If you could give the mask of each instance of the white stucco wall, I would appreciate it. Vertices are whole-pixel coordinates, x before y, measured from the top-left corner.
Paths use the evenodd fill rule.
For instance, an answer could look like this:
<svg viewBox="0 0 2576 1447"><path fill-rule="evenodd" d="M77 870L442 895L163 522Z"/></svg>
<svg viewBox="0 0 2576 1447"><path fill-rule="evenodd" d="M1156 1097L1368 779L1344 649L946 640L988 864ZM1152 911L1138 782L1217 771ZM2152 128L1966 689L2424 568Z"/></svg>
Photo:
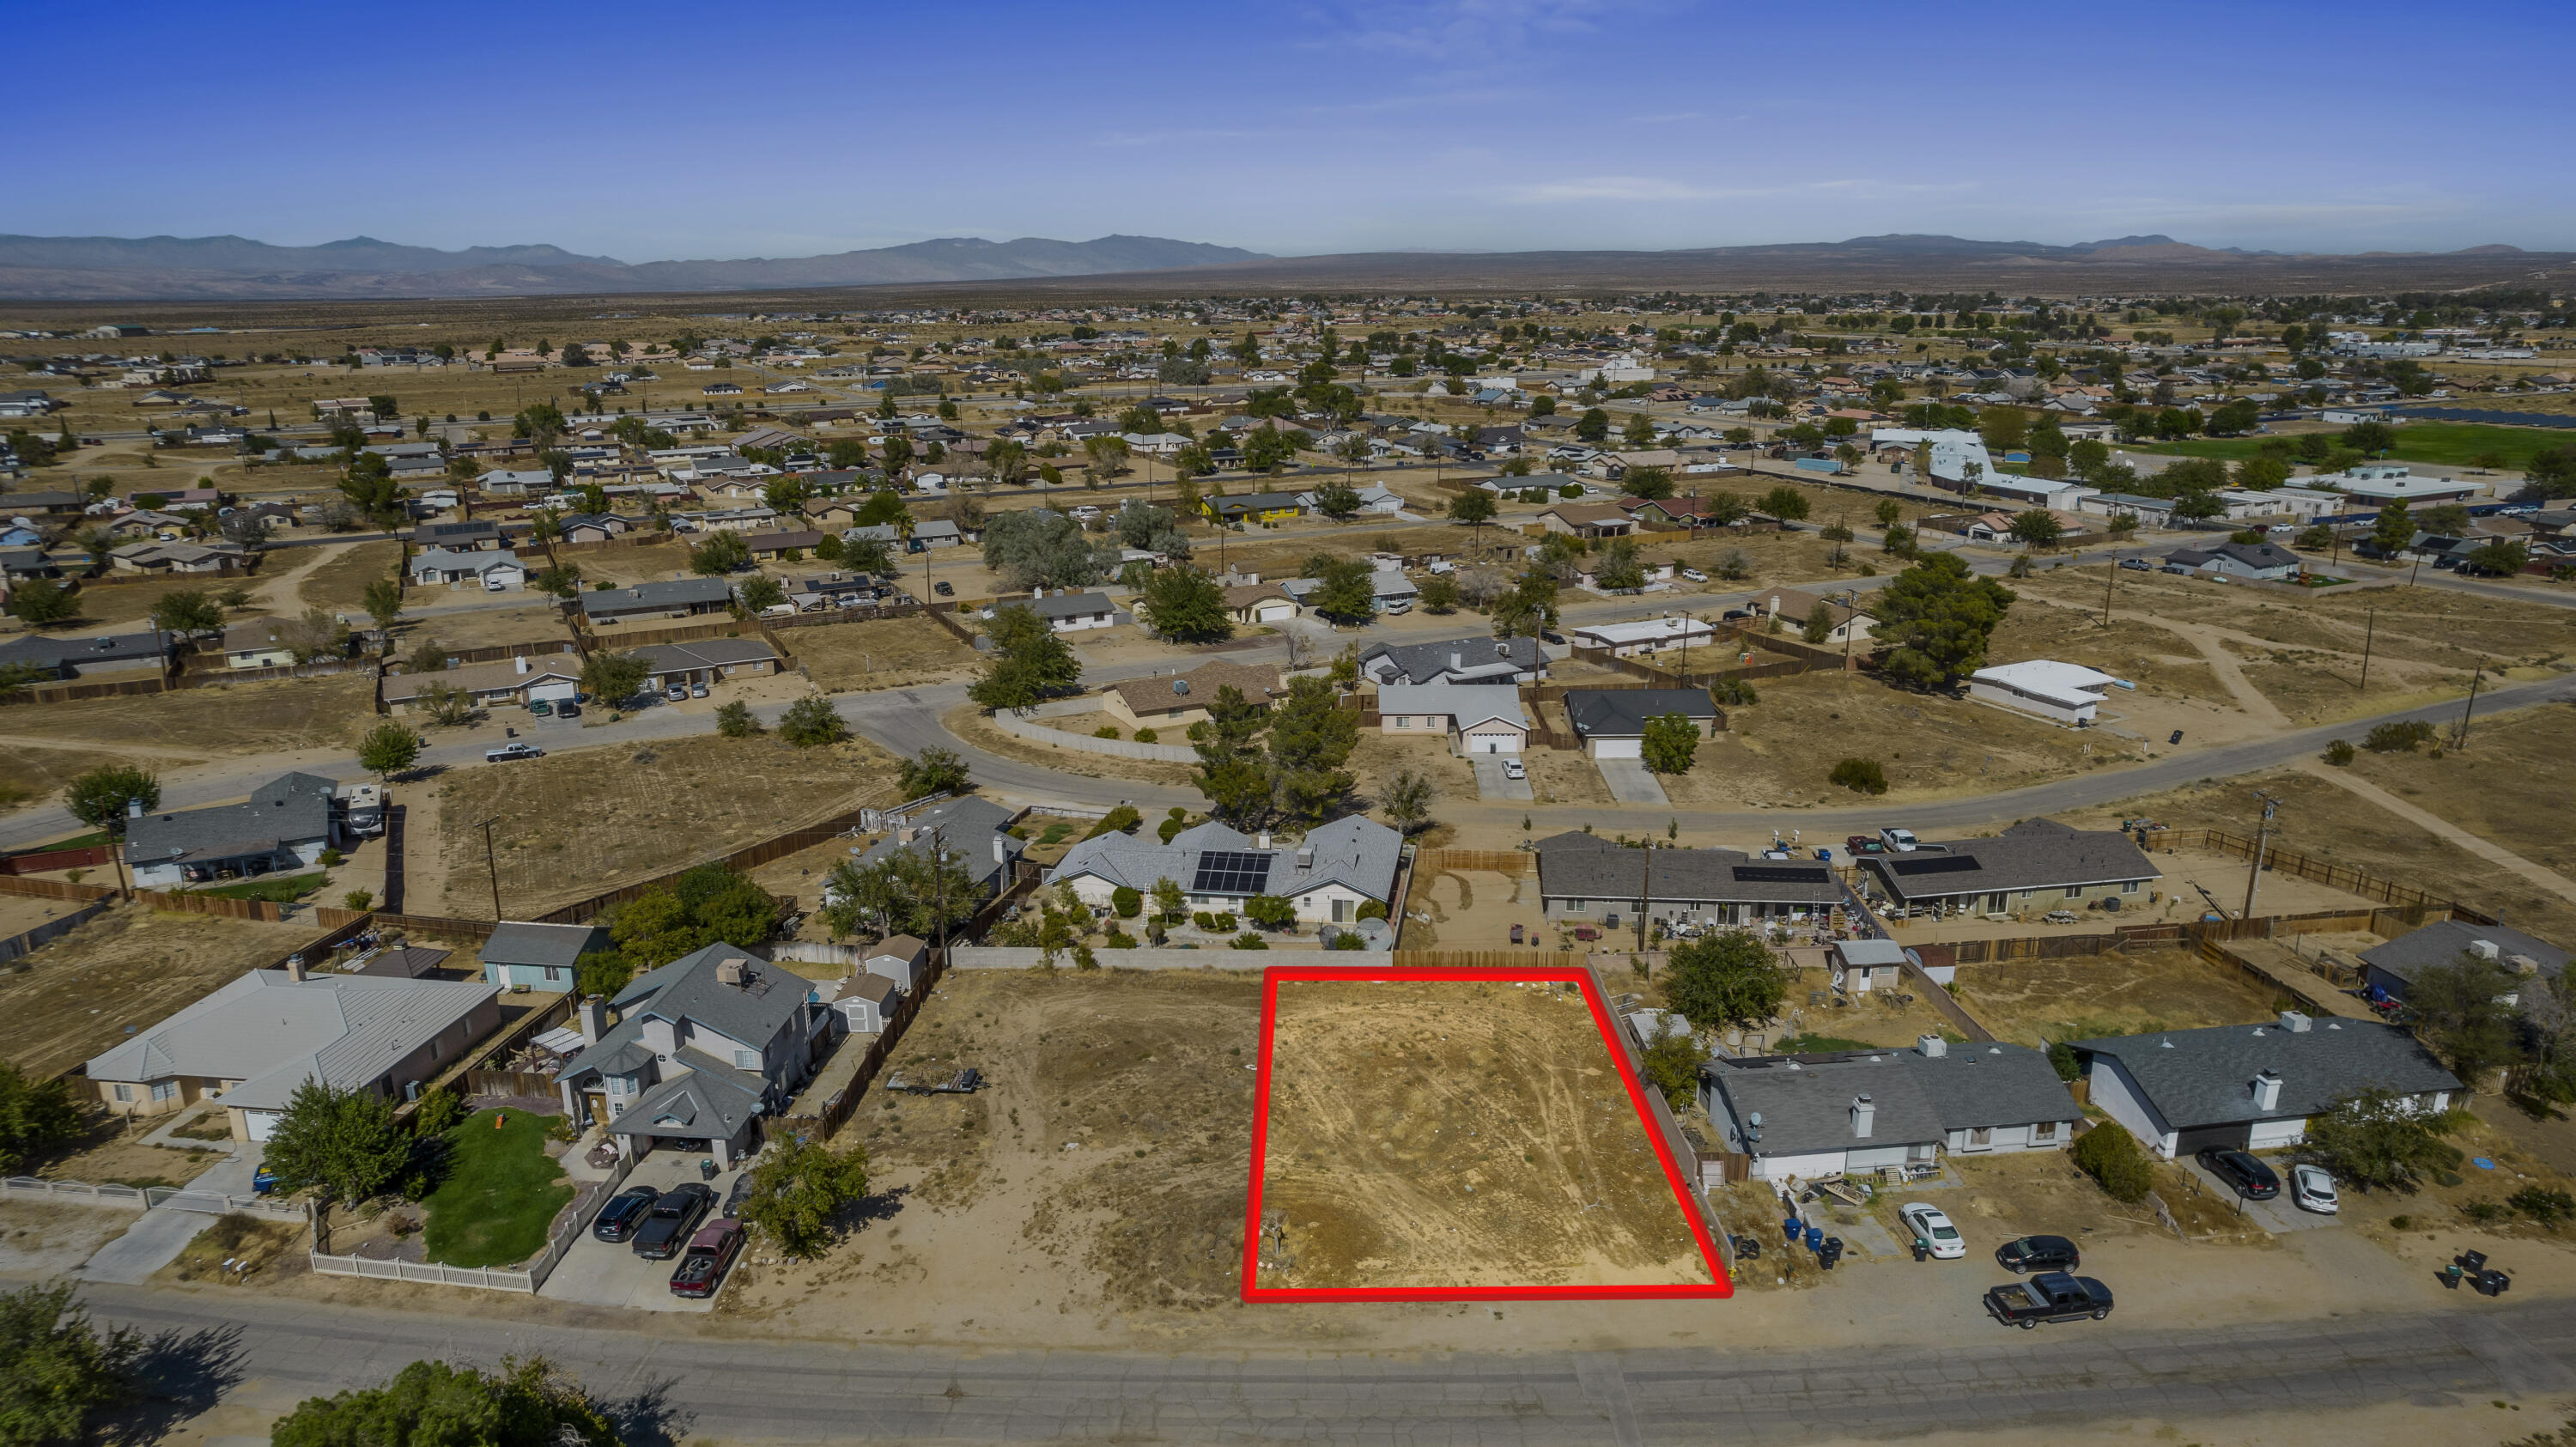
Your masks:
<svg viewBox="0 0 2576 1447"><path fill-rule="evenodd" d="M2158 1115L2121 1064L2110 1056L2095 1056L2090 1074L2090 1102L2125 1128L2153 1153L2168 1159L2173 1156L2177 1136Z"/></svg>

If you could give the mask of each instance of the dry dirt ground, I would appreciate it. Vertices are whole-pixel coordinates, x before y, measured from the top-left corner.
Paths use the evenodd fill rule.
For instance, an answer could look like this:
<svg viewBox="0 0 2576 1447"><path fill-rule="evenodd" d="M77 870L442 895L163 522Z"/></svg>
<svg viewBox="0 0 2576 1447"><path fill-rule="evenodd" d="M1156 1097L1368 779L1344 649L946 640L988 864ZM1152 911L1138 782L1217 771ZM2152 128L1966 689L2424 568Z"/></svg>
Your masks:
<svg viewBox="0 0 2576 1447"><path fill-rule="evenodd" d="M562 555L566 564L577 567L586 584L604 581L624 585L689 575L688 547L675 540Z"/></svg>
<svg viewBox="0 0 2576 1447"><path fill-rule="evenodd" d="M405 659L425 641L433 639L451 650L540 642L558 651L571 638L560 611L548 603L532 600L518 606L495 609L476 607L444 612L424 611L423 600L437 601L447 596L443 593L414 590L408 595L412 608L397 627L393 648L395 658Z"/></svg>
<svg viewBox="0 0 2576 1447"><path fill-rule="evenodd" d="M803 751L767 736L739 740L702 736L627 748L566 751L502 768L451 773L437 785L443 895L434 901L420 884L411 911L479 916L489 905L480 821L491 817L506 909L536 913L632 879L676 869L851 807L883 790L892 778L893 758L864 739Z"/></svg>
<svg viewBox="0 0 2576 1447"><path fill-rule="evenodd" d="M917 616L789 630L778 635L817 687L830 694L946 681L965 675L975 667L974 651L930 618Z"/></svg>
<svg viewBox="0 0 2576 1447"><path fill-rule="evenodd" d="M1960 965L1950 991L1972 1017L2005 1040L2037 1047L2053 1041L2265 1021L2275 1015L2276 997L2239 971L2222 969L2182 950L2150 950L2093 956Z"/></svg>
<svg viewBox="0 0 2576 1447"><path fill-rule="evenodd" d="M2433 756L2429 748L2408 752L2358 753L2349 772L2462 829L2560 874L2576 878L2576 833L2566 828L2566 801L2576 797L2576 753L2568 745L2576 736L2576 706L2555 705L2521 710L2473 723L2468 748Z"/></svg>
<svg viewBox="0 0 2576 1447"><path fill-rule="evenodd" d="M362 611L364 590L373 582L394 577L402 548L400 542L364 542L337 550L298 578L298 590L302 604L347 613L355 620Z"/></svg>
<svg viewBox="0 0 2576 1447"><path fill-rule="evenodd" d="M147 1027L250 969L272 966L320 932L308 921L271 924L205 915L158 912L131 905L115 908L13 964L27 967L0 974L0 1055L35 1076L49 1077L123 1040L126 1026Z"/></svg>
<svg viewBox="0 0 2576 1447"><path fill-rule="evenodd" d="M80 607L76 626L147 624L153 609L162 598L177 592L201 592L218 597L232 588L256 589L261 579L256 576L228 579L179 576L145 579L124 583L83 586L77 594Z"/></svg>
<svg viewBox="0 0 2576 1447"><path fill-rule="evenodd" d="M137 696L94 699L0 711L0 748L26 740L98 750L131 750L149 765L173 752L192 758L231 754L254 754L352 743L374 721L372 677L362 674L219 685Z"/></svg>
<svg viewBox="0 0 2576 1447"><path fill-rule="evenodd" d="M1262 1286L1292 1288L1580 1286L1714 1283L1614 1060L1578 990L1550 984L1291 981L1279 986L1262 1207L1282 1230L1266 1242Z"/></svg>
<svg viewBox="0 0 2576 1447"><path fill-rule="evenodd" d="M1106 779L1132 779L1187 786L1195 775L1190 764L1116 757L1028 741L1000 731L980 706L966 705L949 711L941 720L944 728L977 748L1067 774Z"/></svg>

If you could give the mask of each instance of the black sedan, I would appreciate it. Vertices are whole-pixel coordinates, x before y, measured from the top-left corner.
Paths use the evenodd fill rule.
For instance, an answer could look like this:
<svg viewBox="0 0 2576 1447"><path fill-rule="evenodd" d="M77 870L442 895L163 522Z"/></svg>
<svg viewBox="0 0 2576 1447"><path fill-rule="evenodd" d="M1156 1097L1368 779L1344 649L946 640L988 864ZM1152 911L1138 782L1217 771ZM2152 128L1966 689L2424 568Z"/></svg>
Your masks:
<svg viewBox="0 0 2576 1447"><path fill-rule="evenodd" d="M660 1194L652 1188L639 1186L622 1191L605 1205L594 1220L592 1231L595 1238L607 1243L623 1243L629 1240L648 1217Z"/></svg>
<svg viewBox="0 0 2576 1447"><path fill-rule="evenodd" d="M651 1214L632 1238L632 1248L637 1255L652 1260L668 1259L680 1253L695 1226L718 1203L714 1192L702 1183L685 1183L662 1195L654 1204Z"/></svg>
<svg viewBox="0 0 2576 1447"><path fill-rule="evenodd" d="M2052 1235L2021 1237L2006 1242L1997 1248L1996 1257L1999 1265L2018 1274L2036 1271L2072 1271L2081 1265L2080 1251L2070 1239Z"/></svg>
<svg viewBox="0 0 2576 1447"><path fill-rule="evenodd" d="M2196 1158L2200 1164L2242 1197L2249 1200L2268 1200L2276 1198L2280 1191L2280 1179L2270 1167L2249 1153L2241 1150L2213 1147L2200 1151Z"/></svg>

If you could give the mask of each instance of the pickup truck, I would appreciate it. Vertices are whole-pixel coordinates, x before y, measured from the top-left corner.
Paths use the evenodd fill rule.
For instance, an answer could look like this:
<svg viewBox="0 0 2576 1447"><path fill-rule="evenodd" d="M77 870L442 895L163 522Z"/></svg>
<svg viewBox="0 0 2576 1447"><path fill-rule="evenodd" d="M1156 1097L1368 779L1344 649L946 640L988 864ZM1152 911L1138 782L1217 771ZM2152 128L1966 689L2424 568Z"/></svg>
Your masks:
<svg viewBox="0 0 2576 1447"><path fill-rule="evenodd" d="M2042 1323L2087 1317L2098 1320L2109 1316L2113 1303L2112 1293L2099 1280L2051 1272L1991 1288L1984 1297L1988 1310L1999 1322L2031 1330Z"/></svg>

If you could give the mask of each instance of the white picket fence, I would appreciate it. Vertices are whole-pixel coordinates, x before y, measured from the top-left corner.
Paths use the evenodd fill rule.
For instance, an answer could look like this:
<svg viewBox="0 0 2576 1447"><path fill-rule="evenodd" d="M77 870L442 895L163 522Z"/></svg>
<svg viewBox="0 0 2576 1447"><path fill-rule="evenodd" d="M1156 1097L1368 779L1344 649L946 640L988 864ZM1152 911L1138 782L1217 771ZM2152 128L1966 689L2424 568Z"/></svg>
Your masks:
<svg viewBox="0 0 2576 1447"><path fill-rule="evenodd" d="M583 1208L549 1243L547 1249L525 1269L459 1268L440 1264L377 1260L349 1255L308 1254L313 1272L323 1275L417 1282L530 1294L537 1292L570 1249L589 1228L601 1208L614 1196L632 1170L637 1157L621 1153L617 1168Z"/></svg>
<svg viewBox="0 0 2576 1447"><path fill-rule="evenodd" d="M72 1181L51 1181L28 1177L12 1177L0 1182L0 1194L38 1195L139 1211L165 1205L173 1209L217 1215L239 1213L300 1222L310 1220L309 1209L300 1203L218 1192L166 1187L143 1188Z"/></svg>

